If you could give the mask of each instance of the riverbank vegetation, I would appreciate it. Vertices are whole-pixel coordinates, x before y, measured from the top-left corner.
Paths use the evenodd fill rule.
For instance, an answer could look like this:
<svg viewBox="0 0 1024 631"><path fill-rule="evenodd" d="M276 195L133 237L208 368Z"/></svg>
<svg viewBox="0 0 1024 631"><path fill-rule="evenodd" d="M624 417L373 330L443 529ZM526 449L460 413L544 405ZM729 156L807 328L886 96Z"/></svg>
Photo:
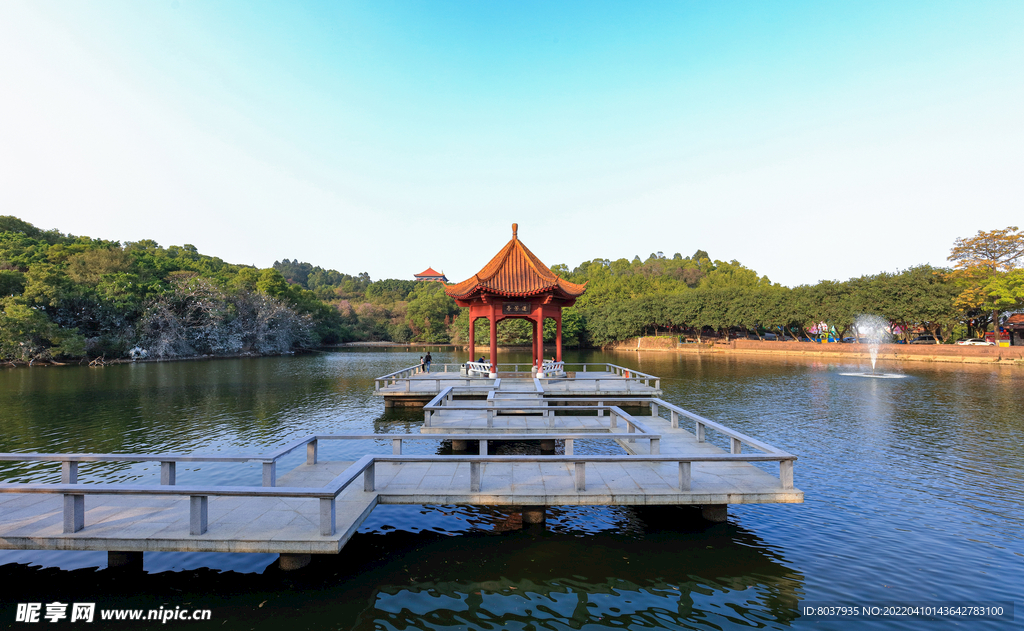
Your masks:
<svg viewBox="0 0 1024 631"><path fill-rule="evenodd" d="M40 229L16 217L0 217L0 358L13 363L94 357L172 358L202 355L274 354L356 340L443 343L466 343L469 331L468 313L446 296L440 283L390 279L373 281L367 272L352 275L285 258L267 269L231 264L186 245L163 247L150 240L122 243ZM1018 267L1024 247L1024 234L1012 228L958 240L951 256L953 270L924 265L901 271L789 288L776 283L735 261L714 260L703 250L688 256L653 253L647 259L593 260L572 268L557 264L552 271L589 288L576 305L563 312L563 340L567 346L599 345L641 335L674 334L700 339L734 332L797 338L829 333L840 338L856 334L852 324L859 313L876 313L898 326L904 336L926 331L942 341L983 331L996 317L1024 306L1024 271ZM504 320L498 330L500 344L530 344L531 328L525 320ZM488 332L485 321L476 327L477 343L486 343ZM554 323L545 323L545 339L554 339Z"/></svg>
<svg viewBox="0 0 1024 631"><path fill-rule="evenodd" d="M287 282L279 272L226 263L218 258L201 254L191 245L163 247L148 240L126 244L41 230L15 217L0 217L0 355L6 361L26 362L89 357L175 358L202 355L277 354L315 345L353 339L353 333L340 312L308 290Z"/></svg>

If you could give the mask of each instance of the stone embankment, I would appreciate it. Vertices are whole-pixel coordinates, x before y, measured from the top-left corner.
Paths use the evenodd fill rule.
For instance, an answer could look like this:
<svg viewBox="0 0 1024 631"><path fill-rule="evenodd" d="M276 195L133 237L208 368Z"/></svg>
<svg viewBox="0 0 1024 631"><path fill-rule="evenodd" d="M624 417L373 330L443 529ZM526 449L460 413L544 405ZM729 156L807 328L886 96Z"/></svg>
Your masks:
<svg viewBox="0 0 1024 631"><path fill-rule="evenodd" d="M653 351L709 354L764 355L817 357L830 357L838 359L870 359L869 346L865 344L799 342L791 341L766 341L741 339L703 343L679 343L674 336L634 338L606 346L604 350L629 351ZM878 359L883 360L959 363L995 363L1024 365L1024 346L999 347L989 346L969 346L924 344L918 345L887 344L879 346Z"/></svg>

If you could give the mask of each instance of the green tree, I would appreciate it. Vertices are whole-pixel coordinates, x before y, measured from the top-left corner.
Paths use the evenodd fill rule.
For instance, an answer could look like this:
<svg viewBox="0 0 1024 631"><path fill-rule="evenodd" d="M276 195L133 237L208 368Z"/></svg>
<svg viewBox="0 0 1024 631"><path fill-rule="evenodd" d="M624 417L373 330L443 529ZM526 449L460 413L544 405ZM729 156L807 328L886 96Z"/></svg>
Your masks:
<svg viewBox="0 0 1024 631"><path fill-rule="evenodd" d="M1005 300L1010 295L1000 291L1000 279L1018 267L1024 258L1024 234L1015 225L1001 230L980 231L973 237L956 239L948 260L953 261L956 269L947 276L960 285L961 290L956 299L959 307L986 309L991 312L994 335L998 340L999 314L1002 309L1016 307L1022 303Z"/></svg>
<svg viewBox="0 0 1024 631"><path fill-rule="evenodd" d="M452 321L460 314L458 308L453 300L445 294L443 285L436 283L419 283L409 302L406 320L417 341L444 343L450 341L448 329Z"/></svg>
<svg viewBox="0 0 1024 631"><path fill-rule="evenodd" d="M0 299L0 306L4 310L0 314L0 355L6 360L18 360L30 363L55 357L85 355L85 342L75 329L63 329L49 320L44 312L19 303L10 298Z"/></svg>

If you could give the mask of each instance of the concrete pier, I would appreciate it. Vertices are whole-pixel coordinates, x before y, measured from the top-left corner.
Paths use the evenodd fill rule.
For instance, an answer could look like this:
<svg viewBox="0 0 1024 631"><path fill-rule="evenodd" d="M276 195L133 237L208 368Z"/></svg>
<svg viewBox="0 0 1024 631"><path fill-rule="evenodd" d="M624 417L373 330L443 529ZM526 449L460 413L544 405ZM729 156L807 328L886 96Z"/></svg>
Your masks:
<svg viewBox="0 0 1024 631"><path fill-rule="evenodd" d="M134 570L143 570L143 552L108 551L108 568L124 568Z"/></svg>
<svg viewBox="0 0 1024 631"><path fill-rule="evenodd" d="M278 564L281 570L286 571L293 571L307 566L311 561L311 554L282 553L279 558Z"/></svg>
<svg viewBox="0 0 1024 631"><path fill-rule="evenodd" d="M571 379L559 390L535 380L494 379L476 401L456 397L452 385L438 392L424 407L424 421L419 434L317 435L298 438L266 454L0 454L0 462L44 462L64 472L60 484L0 483L0 549L107 550L109 567L141 567L145 551L278 552L282 571L307 566L313 554L337 554L378 504L453 504L521 507L523 524L543 525L547 506L690 505L700 507L703 518L715 522L727 521L729 503L802 503L804 493L793 486L795 456L651 395L607 394L603 386L596 396L564 396L574 388ZM178 462L261 463L250 486L183 486L172 475ZM160 485L78 484L79 462L160 462ZM356 461L321 461L319 443L336 440L363 441L369 453ZM542 454L509 456L490 454L493 441L539 442ZM404 455L404 444L450 440L456 455ZM603 441L612 447L592 456L578 451L578 441ZM305 452L306 461L288 470L277 470L287 455ZM479 454L466 453L470 440L480 443ZM752 464L777 466L777 476ZM391 442L390 454L380 450L381 439Z"/></svg>
<svg viewBox="0 0 1024 631"><path fill-rule="evenodd" d="M539 525L546 523L546 508L543 506L524 506L522 510L522 520L524 524Z"/></svg>

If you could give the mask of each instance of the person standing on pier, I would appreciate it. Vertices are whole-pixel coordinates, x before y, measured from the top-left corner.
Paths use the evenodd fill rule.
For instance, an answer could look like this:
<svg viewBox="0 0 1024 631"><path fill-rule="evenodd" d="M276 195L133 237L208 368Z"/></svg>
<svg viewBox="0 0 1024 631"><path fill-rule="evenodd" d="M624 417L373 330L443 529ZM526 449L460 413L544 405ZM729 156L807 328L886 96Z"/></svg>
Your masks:
<svg viewBox="0 0 1024 631"><path fill-rule="evenodd" d="M423 359L425 368L425 372L429 373L430 371L430 366L432 359L431 355L430 355L429 351Z"/></svg>

